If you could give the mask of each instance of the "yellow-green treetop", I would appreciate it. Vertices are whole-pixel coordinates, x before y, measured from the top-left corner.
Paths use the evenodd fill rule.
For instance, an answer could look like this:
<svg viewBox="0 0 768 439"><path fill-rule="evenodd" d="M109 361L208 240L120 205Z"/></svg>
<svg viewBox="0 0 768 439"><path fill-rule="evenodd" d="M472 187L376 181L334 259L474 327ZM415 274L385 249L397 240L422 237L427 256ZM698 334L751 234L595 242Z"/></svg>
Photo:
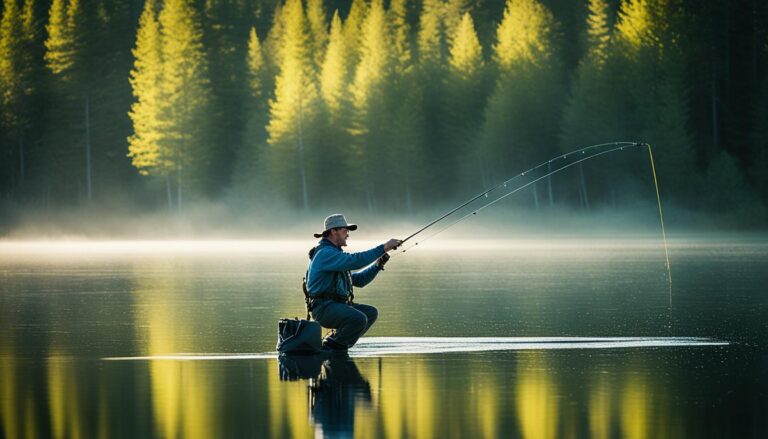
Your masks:
<svg viewBox="0 0 768 439"><path fill-rule="evenodd" d="M422 65L436 65L441 62L442 54L442 19L443 7L442 0L424 0L419 18L419 29L417 37L419 56L419 60Z"/></svg>
<svg viewBox="0 0 768 439"><path fill-rule="evenodd" d="M390 62L391 58L389 36L387 25L385 20L386 16L382 0L373 0L363 25L360 46L360 60L356 69L353 87L353 92L355 107L360 111L365 111L371 93L381 85L391 67Z"/></svg>
<svg viewBox="0 0 768 439"><path fill-rule="evenodd" d="M323 4L323 0L307 0L306 12L311 38L311 50L316 68L321 65L324 58L324 53L328 37L326 18L326 13Z"/></svg>
<svg viewBox="0 0 768 439"><path fill-rule="evenodd" d="M67 9L67 28L71 38L73 63L72 68L82 74L83 73L84 47L87 30L85 12L83 8L82 0L70 0Z"/></svg>
<svg viewBox="0 0 768 439"><path fill-rule="evenodd" d="M449 44L452 43L452 39L457 33L457 29L463 19L464 14L470 10L470 0L447 0L443 5L443 25L447 39Z"/></svg>
<svg viewBox="0 0 768 439"><path fill-rule="evenodd" d="M391 0L390 7L388 11L388 22L391 29L392 41L392 55L395 62L395 68L398 74L406 73L410 69L412 62L410 43L410 27L407 21L407 0Z"/></svg>
<svg viewBox="0 0 768 439"><path fill-rule="evenodd" d="M161 31L162 80L161 85L161 116L163 135L161 142L161 157L165 162L164 167L173 167L180 171L182 167L195 161L203 161L205 152L199 136L204 130L202 123L205 116L204 112L209 100L209 85L207 64L202 41L202 25L191 0L166 0L158 18Z"/></svg>
<svg viewBox="0 0 768 439"><path fill-rule="evenodd" d="M69 26L69 21L67 15L67 4L66 0L53 0L49 12L49 20L46 26L48 36L45 42L46 51L44 56L48 68L55 74L62 74L68 71L72 66L74 62L74 37Z"/></svg>
<svg viewBox="0 0 768 439"><path fill-rule="evenodd" d="M516 63L525 62L539 65L550 58L550 50L549 46L554 19L551 13L537 0L507 0L502 20L497 29L497 41L494 47L494 58L503 71L509 71Z"/></svg>
<svg viewBox="0 0 768 439"><path fill-rule="evenodd" d="M482 49L475 30L474 23L468 11L463 16L461 22L455 31L450 49L450 57L449 61L452 71L456 75L464 79L468 79L474 77L477 71L483 66Z"/></svg>
<svg viewBox="0 0 768 439"><path fill-rule="evenodd" d="M635 49L639 48L647 42L650 35L652 17L650 13L648 0L628 0L621 3L619 14L619 19L616 28L619 39L630 48Z"/></svg>
<svg viewBox="0 0 768 439"><path fill-rule="evenodd" d="M264 45L265 46L266 56L271 68L277 65L281 57L281 47L284 33L283 12L283 7L282 3L278 3L275 8L271 26Z"/></svg>
<svg viewBox="0 0 768 439"><path fill-rule="evenodd" d="M345 43L347 48L347 56L351 65L356 65L359 58L359 47L362 30L362 25L367 13L367 6L365 0L353 0L349 13L343 24L343 31Z"/></svg>
<svg viewBox="0 0 768 439"><path fill-rule="evenodd" d="M346 47L343 35L342 23L337 10L333 15L327 49L325 55L320 74L320 88L325 103L330 112L332 117L338 115L345 92L349 69L346 56Z"/></svg>
<svg viewBox="0 0 768 439"><path fill-rule="evenodd" d="M609 6L607 0L589 0L588 8L589 12L587 23L588 27L587 31L588 41L588 56L595 64L599 66L603 64L607 56L608 45L610 40L610 30L608 24L608 12Z"/></svg>
<svg viewBox="0 0 768 439"><path fill-rule="evenodd" d="M657 55L661 56L663 51L670 48L668 44L674 42L675 37L670 35L670 18L673 14L673 10L676 3L672 0L627 0L621 4L618 22L616 26L617 40L626 54L632 55L642 48L653 48L658 51Z"/></svg>
<svg viewBox="0 0 768 439"><path fill-rule="evenodd" d="M265 63L260 42L257 35L255 27L252 27L249 34L248 47L248 53L247 57L249 78L249 87L254 97L259 98L263 96L263 92L262 73L265 67Z"/></svg>
<svg viewBox="0 0 768 439"><path fill-rule="evenodd" d="M17 105L23 95L23 80L22 49L24 45L22 30L22 20L18 6L15 0L7 0L4 4L2 19L0 23L0 109L2 113L2 123L7 128L16 128L17 122Z"/></svg>
<svg viewBox="0 0 768 439"><path fill-rule="evenodd" d="M314 74L309 59L309 40L306 23L301 0L288 0L282 9L283 35L278 66L279 72L276 78L274 99L270 100L270 120L267 128L269 135L269 142L274 145L284 141L291 141L299 137L299 131L312 110L317 98Z"/></svg>
<svg viewBox="0 0 768 439"><path fill-rule="evenodd" d="M35 41L37 37L38 33L37 24L37 18L35 15L35 0L25 0L23 7L22 19L24 34L28 41Z"/></svg>
<svg viewBox="0 0 768 439"><path fill-rule="evenodd" d="M129 144L128 153L134 167L138 169L140 174L147 175L161 165L159 141L162 135L162 130L159 124L161 99L162 68L161 45L161 34L156 15L154 0L147 0L140 18L137 32L136 45L132 52L135 60L129 79L133 94L136 100L131 106L129 116L133 122L134 132L128 139Z"/></svg>

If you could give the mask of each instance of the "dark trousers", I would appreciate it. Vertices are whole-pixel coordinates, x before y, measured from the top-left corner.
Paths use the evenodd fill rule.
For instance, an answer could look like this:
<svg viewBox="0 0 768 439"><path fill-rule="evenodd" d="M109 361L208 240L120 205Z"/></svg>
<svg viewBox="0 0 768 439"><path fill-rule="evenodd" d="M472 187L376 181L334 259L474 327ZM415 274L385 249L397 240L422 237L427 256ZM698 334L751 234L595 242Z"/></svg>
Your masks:
<svg viewBox="0 0 768 439"><path fill-rule="evenodd" d="M348 348L353 346L358 340L373 324L376 320L378 315L377 309L371 305L359 304L347 305L349 304L330 301L323 301L314 306L312 314L316 321L326 328L335 329L334 333L325 338Z"/></svg>

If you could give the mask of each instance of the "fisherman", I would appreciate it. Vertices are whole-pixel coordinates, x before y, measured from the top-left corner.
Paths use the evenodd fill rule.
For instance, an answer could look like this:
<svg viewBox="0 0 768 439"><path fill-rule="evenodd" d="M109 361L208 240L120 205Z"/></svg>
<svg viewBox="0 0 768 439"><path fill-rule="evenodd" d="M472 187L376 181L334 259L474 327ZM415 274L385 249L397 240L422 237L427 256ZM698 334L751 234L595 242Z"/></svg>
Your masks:
<svg viewBox="0 0 768 439"><path fill-rule="evenodd" d="M376 308L369 305L353 303L353 286L361 288L371 282L383 268L389 258L388 251L396 249L403 241L396 239L392 239L367 251L352 253L343 252L342 247L346 246L349 232L357 229L357 224L349 224L343 214L334 214L327 217L324 222L324 231L313 235L317 238L322 238L317 246L309 251L310 260L305 281L305 293L307 297L307 306L315 320L323 326L332 330L323 341L323 349L344 351L353 346L377 319L378 313Z"/></svg>

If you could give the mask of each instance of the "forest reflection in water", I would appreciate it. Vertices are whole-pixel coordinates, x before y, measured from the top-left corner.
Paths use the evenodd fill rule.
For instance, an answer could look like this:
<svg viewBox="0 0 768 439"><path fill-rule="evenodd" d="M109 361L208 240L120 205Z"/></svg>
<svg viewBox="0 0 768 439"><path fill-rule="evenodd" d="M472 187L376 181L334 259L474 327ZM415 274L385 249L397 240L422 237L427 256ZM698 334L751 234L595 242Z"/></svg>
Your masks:
<svg viewBox="0 0 768 439"><path fill-rule="evenodd" d="M249 254L225 258L201 255L62 256L57 258L0 257L0 429L3 438L30 437L290 437L337 436L374 437L631 437L759 437L768 431L765 419L768 359L765 353L764 313L767 301L759 289L767 276L759 265L768 253L765 246L736 246L725 248L677 248L673 253L678 273L672 335L717 338L733 342L726 346L704 346L427 353L397 353L387 356L322 358L297 380L286 380L290 367L274 359L103 361L102 357L213 353L263 352L273 349L277 317L302 314L296 278L304 268L304 254ZM651 275L658 271L658 249L611 248L569 254L565 251L519 252L508 249L452 255L426 252L386 271L387 278L362 291L359 297L379 307L384 317L372 331L372 337L416 336L669 336L663 278Z"/></svg>

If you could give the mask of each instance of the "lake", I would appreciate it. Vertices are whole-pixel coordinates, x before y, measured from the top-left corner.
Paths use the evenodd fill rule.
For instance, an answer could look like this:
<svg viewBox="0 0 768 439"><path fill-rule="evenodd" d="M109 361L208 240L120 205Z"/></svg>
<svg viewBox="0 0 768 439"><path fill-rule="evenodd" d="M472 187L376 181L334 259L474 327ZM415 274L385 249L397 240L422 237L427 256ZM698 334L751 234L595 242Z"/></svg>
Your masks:
<svg viewBox="0 0 768 439"><path fill-rule="evenodd" d="M274 355L278 318L305 315L301 283L311 242L0 242L0 432L3 438L38 437L70 438L359 437L424 438L453 437L768 438L768 239L752 236L727 237L674 239L670 242L671 289L665 268L663 246L658 238L580 240L436 241L396 255L372 284L355 292L356 301L378 307L379 320L349 356L279 360ZM347 251L361 251L376 243L352 241Z"/></svg>

